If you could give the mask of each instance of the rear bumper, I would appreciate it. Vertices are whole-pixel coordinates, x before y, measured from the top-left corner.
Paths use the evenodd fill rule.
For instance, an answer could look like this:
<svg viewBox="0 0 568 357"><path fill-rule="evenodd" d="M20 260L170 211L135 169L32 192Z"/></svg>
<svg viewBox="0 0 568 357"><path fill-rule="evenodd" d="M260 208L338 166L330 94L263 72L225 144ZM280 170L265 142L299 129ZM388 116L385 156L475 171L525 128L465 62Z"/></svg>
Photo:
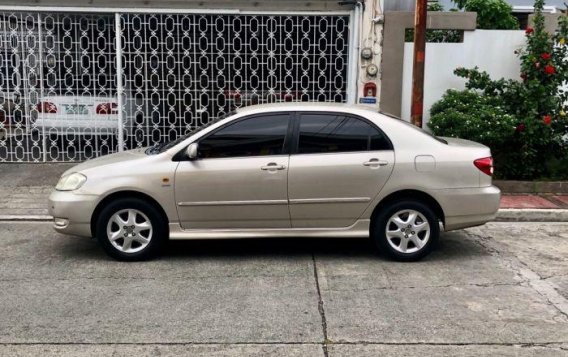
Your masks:
<svg viewBox="0 0 568 357"><path fill-rule="evenodd" d="M453 189L435 190L433 193L434 197L442 207L445 215L445 230L447 231L481 225L495 218L499 208L501 193L498 187L492 186L473 188Z"/></svg>
<svg viewBox="0 0 568 357"><path fill-rule="evenodd" d="M91 237L91 228L90 221L98 200L98 195L76 194L70 191L53 191L49 197L48 206L49 214L54 217L54 229L58 232L65 234Z"/></svg>
<svg viewBox="0 0 568 357"><path fill-rule="evenodd" d="M83 134L87 133L92 134L100 134L113 133L118 130L118 121L117 116L113 115L106 116L102 114L101 118L89 117L83 117L77 116L73 117L52 115L51 117L39 118L35 121L36 126L40 131L44 129L46 134L66 135L67 134Z"/></svg>

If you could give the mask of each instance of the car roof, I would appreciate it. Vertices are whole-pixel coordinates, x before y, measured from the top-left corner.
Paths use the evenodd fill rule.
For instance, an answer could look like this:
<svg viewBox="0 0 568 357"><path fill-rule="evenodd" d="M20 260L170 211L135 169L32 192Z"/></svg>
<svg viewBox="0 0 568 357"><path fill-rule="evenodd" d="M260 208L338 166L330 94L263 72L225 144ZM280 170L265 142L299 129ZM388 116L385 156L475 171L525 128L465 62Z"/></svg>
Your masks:
<svg viewBox="0 0 568 357"><path fill-rule="evenodd" d="M256 113L282 110L291 111L298 111L307 110L312 111L316 110L327 111L339 111L343 112L351 110L360 110L374 113L378 113L379 111L370 107L362 105L342 103L326 102L277 102L279 103L261 104L253 105L235 109L237 113L251 113L256 112Z"/></svg>

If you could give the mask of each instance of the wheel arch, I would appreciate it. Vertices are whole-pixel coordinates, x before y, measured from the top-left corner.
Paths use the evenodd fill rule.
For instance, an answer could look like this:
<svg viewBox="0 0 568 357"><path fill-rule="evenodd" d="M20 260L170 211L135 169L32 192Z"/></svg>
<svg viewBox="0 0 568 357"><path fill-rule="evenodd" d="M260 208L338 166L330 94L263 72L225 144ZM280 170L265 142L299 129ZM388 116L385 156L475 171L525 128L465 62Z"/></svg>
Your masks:
<svg viewBox="0 0 568 357"><path fill-rule="evenodd" d="M145 201L155 207L159 212L162 217L166 223L166 230L169 226L169 220L167 215L165 211L161 205L152 197L144 193L138 191L130 190L124 190L111 193L104 197L97 205L91 217L90 224L90 228L92 237L96 237L96 223L101 212L105 206L114 200L126 198L137 198Z"/></svg>
<svg viewBox="0 0 568 357"><path fill-rule="evenodd" d="M428 194L422 191L413 189L407 189L398 191L392 193L383 198L376 206L373 211L371 217L373 221L380 211L392 203L403 200L408 200L417 201L425 204L432 210L439 220L441 220L444 225L445 223L445 215L443 210L441 206L435 198Z"/></svg>

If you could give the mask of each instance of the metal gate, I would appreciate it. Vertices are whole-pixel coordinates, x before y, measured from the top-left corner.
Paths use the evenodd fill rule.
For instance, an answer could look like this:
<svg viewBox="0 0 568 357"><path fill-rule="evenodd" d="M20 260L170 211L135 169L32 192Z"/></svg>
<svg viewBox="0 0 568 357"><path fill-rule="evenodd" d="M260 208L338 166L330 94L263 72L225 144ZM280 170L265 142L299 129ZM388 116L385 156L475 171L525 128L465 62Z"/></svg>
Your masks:
<svg viewBox="0 0 568 357"><path fill-rule="evenodd" d="M348 58L349 16L340 14L302 15L152 13L101 14L28 12L0 12L0 162L59 162L79 161L122 150L148 146L178 137L237 107L260 103L284 101L312 101L345 102L346 97Z"/></svg>

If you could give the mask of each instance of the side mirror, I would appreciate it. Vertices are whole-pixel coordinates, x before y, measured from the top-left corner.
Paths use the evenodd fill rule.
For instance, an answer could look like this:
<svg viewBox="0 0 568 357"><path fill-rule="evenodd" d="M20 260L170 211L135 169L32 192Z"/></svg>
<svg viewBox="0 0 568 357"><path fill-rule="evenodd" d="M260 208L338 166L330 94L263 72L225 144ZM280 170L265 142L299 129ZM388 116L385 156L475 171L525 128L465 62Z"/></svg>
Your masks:
<svg viewBox="0 0 568 357"><path fill-rule="evenodd" d="M189 159L192 160L196 159L198 156L198 143L193 143L189 145L186 150L186 154Z"/></svg>

